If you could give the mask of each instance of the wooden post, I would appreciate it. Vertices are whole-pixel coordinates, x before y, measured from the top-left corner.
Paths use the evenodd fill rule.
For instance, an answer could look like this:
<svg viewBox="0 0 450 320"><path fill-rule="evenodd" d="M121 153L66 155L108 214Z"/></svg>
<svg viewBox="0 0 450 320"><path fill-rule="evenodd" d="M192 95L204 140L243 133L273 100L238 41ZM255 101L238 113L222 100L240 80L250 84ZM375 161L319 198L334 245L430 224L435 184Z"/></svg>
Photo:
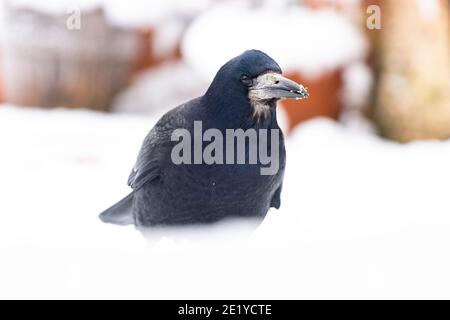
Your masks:
<svg viewBox="0 0 450 320"><path fill-rule="evenodd" d="M379 79L374 117L384 135L389 138L401 142L428 139L446 139L450 137L450 43L449 4L448 0L382 0L382 29L380 33L379 68Z"/></svg>

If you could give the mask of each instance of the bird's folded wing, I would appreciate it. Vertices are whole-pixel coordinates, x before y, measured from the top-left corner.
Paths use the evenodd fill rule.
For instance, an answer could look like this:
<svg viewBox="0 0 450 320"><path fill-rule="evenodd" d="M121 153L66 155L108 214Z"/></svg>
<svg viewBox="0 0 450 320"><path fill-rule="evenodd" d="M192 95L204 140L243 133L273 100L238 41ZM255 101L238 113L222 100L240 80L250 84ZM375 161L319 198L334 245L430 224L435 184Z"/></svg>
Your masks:
<svg viewBox="0 0 450 320"><path fill-rule="evenodd" d="M141 188L144 184L157 178L160 176L160 172L158 163L148 163L146 166L140 169L133 169L132 173L131 173L128 181L128 185L132 187L133 189L137 190Z"/></svg>
<svg viewBox="0 0 450 320"><path fill-rule="evenodd" d="M185 121L182 110L183 106L181 106L171 111L161 118L145 139L140 152L136 163L128 179L128 185L137 190L141 188L146 183L158 178L160 176L164 166L170 161L170 156L173 145L171 140L171 136L174 130L184 127Z"/></svg>

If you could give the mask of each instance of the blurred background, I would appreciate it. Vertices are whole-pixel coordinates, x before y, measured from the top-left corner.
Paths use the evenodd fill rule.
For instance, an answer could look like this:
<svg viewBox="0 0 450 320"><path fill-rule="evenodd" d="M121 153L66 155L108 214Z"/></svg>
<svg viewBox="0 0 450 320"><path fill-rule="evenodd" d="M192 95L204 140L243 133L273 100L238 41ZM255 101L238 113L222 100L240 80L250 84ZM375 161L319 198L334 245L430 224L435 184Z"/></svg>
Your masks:
<svg viewBox="0 0 450 320"><path fill-rule="evenodd" d="M0 268L0 296L56 297L129 297L152 297L205 298L236 297L236 287L246 281L250 284L238 292L240 298L413 298L450 298L449 255L450 200L448 196L450 167L450 0L160 0L138 1L112 0L2 0L0 9L0 124L0 250L5 261ZM144 258L140 236L133 230L102 225L96 215L127 193L126 179L145 135L164 112L204 93L221 64L248 49L261 49L278 61L286 75L308 87L310 100L281 102L281 123L288 137L288 166L281 210L270 214L250 245L253 255L236 250L225 258L189 244L162 243L155 255ZM184 265L185 272L203 278L214 277L213 270L227 266L229 274L211 288L209 281L192 282L192 278L175 277L182 288L166 284L167 265ZM210 242L211 233L206 242L227 252L231 245L228 241ZM152 268L162 276L158 280L141 277ZM243 270L235 269L233 256L246 266ZM268 284L262 289L258 283L262 276ZM150 292L144 284L160 290ZM127 279L117 278L117 274L127 274ZM120 282L112 287L111 277Z"/></svg>
<svg viewBox="0 0 450 320"><path fill-rule="evenodd" d="M142 1L131 5L123 1L77 0L47 1L3 0L1 32L1 101L12 105L45 108L58 107L153 115L161 113L204 92L218 69L224 62L250 48L262 49L278 61L287 75L306 85L311 92L311 99L305 102L282 102L287 128L293 129L304 121L317 117L328 117L345 123L357 117L368 122L381 135L400 142L407 142L419 139L447 139L450 135L449 52L448 1L415 1L411 4L401 1L339 0L246 0Z"/></svg>

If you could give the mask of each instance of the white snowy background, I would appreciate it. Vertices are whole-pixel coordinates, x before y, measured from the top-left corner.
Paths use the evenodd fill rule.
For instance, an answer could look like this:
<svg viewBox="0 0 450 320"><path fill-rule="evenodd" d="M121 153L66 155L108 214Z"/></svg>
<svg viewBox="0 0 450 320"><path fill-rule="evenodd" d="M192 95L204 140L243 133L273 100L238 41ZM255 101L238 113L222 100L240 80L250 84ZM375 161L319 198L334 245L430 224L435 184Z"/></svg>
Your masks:
<svg viewBox="0 0 450 320"><path fill-rule="evenodd" d="M98 213L128 192L125 181L142 139L155 120L151 118L100 114L75 111L32 111L3 105L0 109L0 217L0 298L241 298L245 299L310 298L448 298L450 294L450 261L448 250L450 239L450 206L448 192L450 177L450 142L433 142L399 145L384 141L363 131L358 132L324 119L314 120L301 127L288 140L288 166L281 211L272 211L262 226L251 234L237 226L218 226L201 232L194 230L148 242L132 227L123 228L102 224L97 217Z"/></svg>
<svg viewBox="0 0 450 320"><path fill-rule="evenodd" d="M134 84L115 101L115 114L104 114L87 111L49 110L0 105L0 298L226 299L413 298L450 298L450 196L450 141L420 142L402 145L384 140L375 135L371 125L359 117L355 109L348 109L339 123L325 119L312 120L299 127L287 140L288 161L281 210L272 210L257 231L243 224L224 224L202 229L155 231L153 239L146 239L132 227L117 227L101 223L98 214L128 193L126 181L144 137L165 110L202 93L212 72L226 56L216 55L206 62L195 41L205 41L195 35L195 25L182 45L187 61L162 66L140 76ZM346 71L347 92L344 96L347 105L361 104L371 80L366 67L357 63ZM302 63L316 72L314 54L306 50ZM197 27L209 19L217 21L216 10L197 22ZM140 10L134 10L136 21L150 19ZM237 43L236 47L220 53L230 55L246 43ZM165 89L168 81L178 89L176 95ZM279 58L285 66L292 59L281 52ZM329 65L328 56L318 56L322 64ZM49 8L58 9L56 2L46 0ZM197 76L191 69L203 62ZM357 47L351 54L363 49L364 45L356 41ZM342 64L349 53L339 56ZM196 1L196 5L203 6L207 1Z"/></svg>

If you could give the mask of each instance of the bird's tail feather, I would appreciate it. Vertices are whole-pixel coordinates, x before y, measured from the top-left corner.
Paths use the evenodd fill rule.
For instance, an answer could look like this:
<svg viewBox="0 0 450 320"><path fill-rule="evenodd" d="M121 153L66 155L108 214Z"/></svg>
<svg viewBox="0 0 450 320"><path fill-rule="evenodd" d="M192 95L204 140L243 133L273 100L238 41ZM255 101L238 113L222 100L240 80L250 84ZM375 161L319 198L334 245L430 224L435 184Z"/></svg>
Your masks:
<svg viewBox="0 0 450 320"><path fill-rule="evenodd" d="M134 220L132 210L133 204L134 192L129 195L113 206L105 211L101 215L100 213L100 218L103 222L113 224L125 226L126 225L130 225L134 224Z"/></svg>

